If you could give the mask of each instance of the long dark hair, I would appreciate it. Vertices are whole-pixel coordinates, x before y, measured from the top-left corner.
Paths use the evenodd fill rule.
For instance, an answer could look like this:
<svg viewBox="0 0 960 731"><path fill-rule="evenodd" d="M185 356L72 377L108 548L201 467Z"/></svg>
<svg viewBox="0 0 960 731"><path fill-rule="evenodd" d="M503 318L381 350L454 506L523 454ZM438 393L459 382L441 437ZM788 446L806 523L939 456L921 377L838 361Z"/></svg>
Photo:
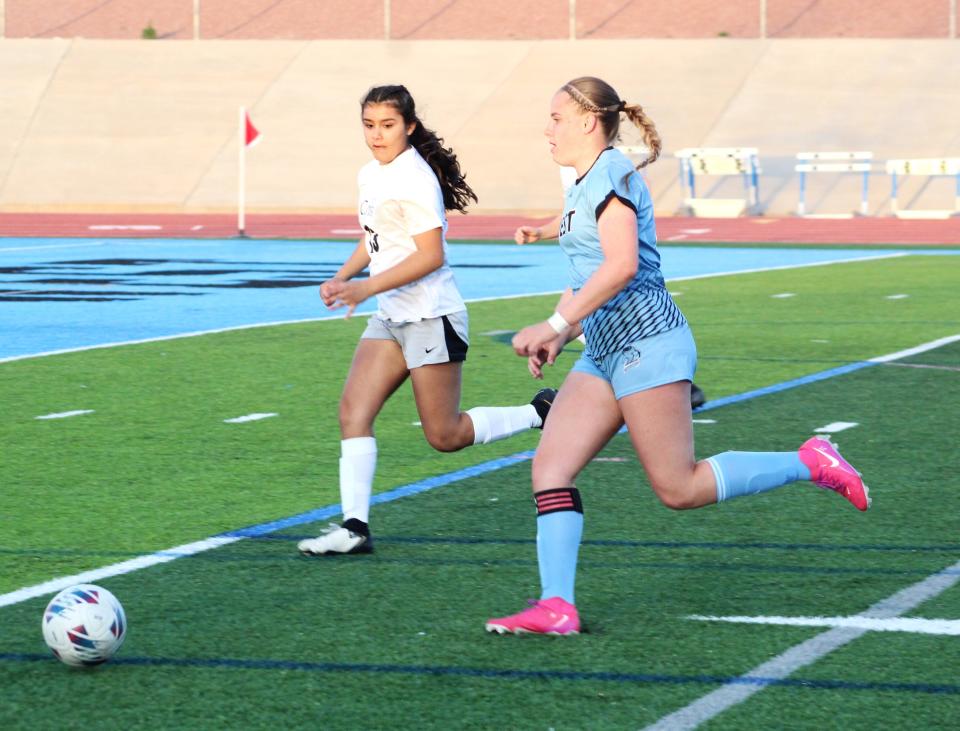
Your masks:
<svg viewBox="0 0 960 731"><path fill-rule="evenodd" d="M399 111L406 125L415 124L415 128L409 139L410 142L429 165L437 177L441 189L446 210L457 210L464 213L471 200L477 202L477 196L467 183L456 156L452 149L444 147L444 140L433 131L425 127L416 114L414 99L404 85L386 85L371 88L366 94L361 103L361 109L370 104L390 104Z"/></svg>

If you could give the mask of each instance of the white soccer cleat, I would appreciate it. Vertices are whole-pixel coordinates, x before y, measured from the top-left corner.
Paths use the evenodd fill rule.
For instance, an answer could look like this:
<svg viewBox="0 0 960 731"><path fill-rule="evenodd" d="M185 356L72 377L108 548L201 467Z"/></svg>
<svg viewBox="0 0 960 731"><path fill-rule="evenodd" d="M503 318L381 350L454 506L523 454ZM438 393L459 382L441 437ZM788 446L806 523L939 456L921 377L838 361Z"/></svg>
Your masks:
<svg viewBox="0 0 960 731"><path fill-rule="evenodd" d="M302 554L310 556L373 553L373 541L364 523L354 519L346 521L343 525L332 523L316 538L304 539L298 543L298 549Z"/></svg>

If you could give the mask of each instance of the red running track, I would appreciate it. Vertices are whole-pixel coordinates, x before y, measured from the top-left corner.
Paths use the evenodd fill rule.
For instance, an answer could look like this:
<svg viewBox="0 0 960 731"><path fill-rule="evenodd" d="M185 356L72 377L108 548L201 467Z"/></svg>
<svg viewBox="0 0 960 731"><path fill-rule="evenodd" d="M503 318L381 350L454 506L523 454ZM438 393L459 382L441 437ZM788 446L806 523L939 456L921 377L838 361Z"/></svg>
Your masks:
<svg viewBox="0 0 960 731"><path fill-rule="evenodd" d="M713 242L762 243L960 245L960 218L941 220L903 220L894 218L806 219L797 217L716 219L680 217L662 217L656 222L660 242L708 243ZM88 213L80 214L0 213L0 237L230 238L237 234L235 214L152 214ZM245 233L252 239L354 239L360 236L356 215L302 214L248 214ZM547 219L508 215L450 214L448 237L452 240L510 240L517 225L541 223Z"/></svg>

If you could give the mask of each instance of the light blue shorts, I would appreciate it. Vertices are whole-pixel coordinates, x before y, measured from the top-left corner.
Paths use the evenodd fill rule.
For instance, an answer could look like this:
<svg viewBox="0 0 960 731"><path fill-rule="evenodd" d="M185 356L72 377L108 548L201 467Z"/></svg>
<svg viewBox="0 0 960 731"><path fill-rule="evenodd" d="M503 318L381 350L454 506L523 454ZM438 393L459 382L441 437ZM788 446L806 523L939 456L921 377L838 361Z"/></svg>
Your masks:
<svg viewBox="0 0 960 731"><path fill-rule="evenodd" d="M689 326L685 325L635 342L601 358L595 358L589 354L589 346L574 365L572 371L593 375L610 383L618 400L631 394L669 383L685 380L693 381L697 360L696 346Z"/></svg>

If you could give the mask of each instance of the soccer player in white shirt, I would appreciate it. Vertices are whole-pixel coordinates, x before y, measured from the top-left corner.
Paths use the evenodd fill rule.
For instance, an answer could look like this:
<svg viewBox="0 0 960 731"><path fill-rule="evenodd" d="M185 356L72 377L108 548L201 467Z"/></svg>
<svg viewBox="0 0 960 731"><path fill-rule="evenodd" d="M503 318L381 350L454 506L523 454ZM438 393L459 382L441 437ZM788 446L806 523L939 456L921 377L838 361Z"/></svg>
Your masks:
<svg viewBox="0 0 960 731"><path fill-rule="evenodd" d="M359 221L366 234L333 278L321 284L320 295L327 308L347 307L348 317L361 302L376 295L378 306L358 344L340 402L339 415L341 433L340 488L343 519L316 538L302 540L297 547L306 555L369 553L374 548L369 529L369 511L377 454L374 420L388 398L409 376L426 439L435 449L447 452L497 440L543 425L553 399L553 389L541 389L530 404L511 407L478 407L460 412L461 373L468 347L468 322L466 309L447 259L446 210L463 211L476 196L464 178L454 152L417 117L414 100L404 86L383 86L370 89L360 105L365 140L374 158L359 171ZM369 278L355 278L369 266Z"/></svg>

